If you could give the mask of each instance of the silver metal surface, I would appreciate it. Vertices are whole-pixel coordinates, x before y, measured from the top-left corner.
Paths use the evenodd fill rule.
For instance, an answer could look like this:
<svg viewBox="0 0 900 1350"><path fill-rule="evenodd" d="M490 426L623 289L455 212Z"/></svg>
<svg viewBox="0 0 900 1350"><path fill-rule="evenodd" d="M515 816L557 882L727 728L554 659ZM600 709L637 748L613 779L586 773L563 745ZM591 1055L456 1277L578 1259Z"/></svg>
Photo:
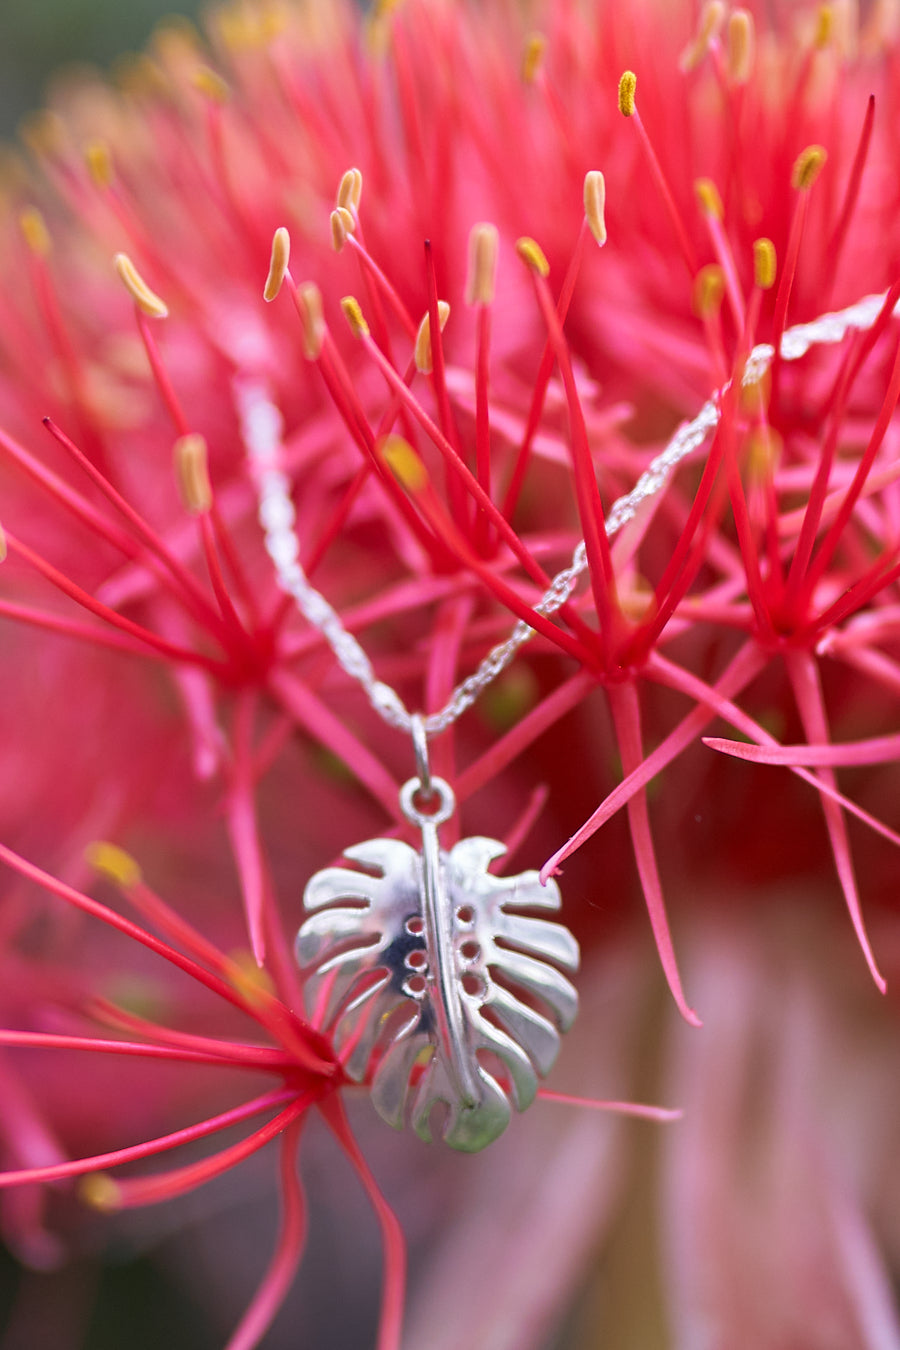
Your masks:
<svg viewBox="0 0 900 1350"><path fill-rule="evenodd" d="M442 851L438 831L455 809L452 788L429 772L428 738L450 727L512 660L534 631L521 620L453 692L443 709L428 716L409 712L396 690L377 679L368 656L328 601L311 585L300 564L290 483L281 468L283 421L262 376L235 377L235 402L259 497L259 519L279 583L307 619L325 637L342 669L363 688L372 706L387 723L412 734L418 774L401 788L401 808L422 837L419 851L398 840L374 839L345 850L348 867L325 868L309 881L303 898L307 913L295 943L309 1009L319 1010L352 1079L370 1082L373 1102L384 1119L399 1129L408 1120L424 1140L438 1132L451 1147L467 1151L481 1150L504 1130L514 1109L525 1110L557 1056L561 1036L577 1012L577 993L564 973L578 969L578 943L562 925L520 910L558 911L561 899L554 881L542 887L534 870L510 878L492 876L488 866L506 851L500 842L476 835ZM613 505L605 525L610 537L634 517L641 503L661 490L676 465L701 445L718 423L724 386L678 431L629 492ZM872 327L886 296L869 296L847 309L785 331L779 348L783 360L798 359L815 344L840 342L848 331ZM553 615L568 600L588 563L583 539L534 607L543 616ZM764 343L751 351L741 379L746 386L758 381L774 359L774 349Z"/></svg>
<svg viewBox="0 0 900 1350"><path fill-rule="evenodd" d="M423 716L419 713L411 714L410 725L416 763L416 770L421 787L422 794L427 798L431 795L432 785L427 740L427 733Z"/></svg>
<svg viewBox="0 0 900 1350"><path fill-rule="evenodd" d="M513 1108L522 1112L534 1099L540 1078L548 1073L577 1010L577 992L564 973L576 971L580 954L574 937L560 924L542 916L560 909L560 894L554 882L541 886L536 870L505 878L492 875L488 866L506 851L501 842L483 837L465 838L448 851L441 850L437 828L454 810L453 792L441 778L431 778L432 796L425 799L418 777L401 789L403 810L422 835L421 851L397 840L375 839L346 849L345 858L356 867L325 868L310 880L303 895L307 916L297 936L296 955L305 976L304 991L310 1010L324 1000L324 1028L331 1034L351 1079L370 1083L373 1103L381 1116L397 1129L408 1122L426 1142L438 1133L449 1146L469 1153L482 1149L507 1128Z"/></svg>

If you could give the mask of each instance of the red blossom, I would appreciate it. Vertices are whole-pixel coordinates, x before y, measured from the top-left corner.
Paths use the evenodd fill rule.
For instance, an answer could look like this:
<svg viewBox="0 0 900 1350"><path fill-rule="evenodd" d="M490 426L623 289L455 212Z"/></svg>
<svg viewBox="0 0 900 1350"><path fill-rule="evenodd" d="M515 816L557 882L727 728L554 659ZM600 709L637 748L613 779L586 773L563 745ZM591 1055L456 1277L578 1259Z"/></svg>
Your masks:
<svg viewBox="0 0 900 1350"><path fill-rule="evenodd" d="M697 28L683 5L544 5L538 35L509 4L377 3L364 23L340 0L275 9L259 1L212 15L209 39L169 26L115 88L93 78L77 83L27 131L32 157L5 216L0 433L6 551L0 608L9 645L2 726L10 766L0 785L0 857L14 876L0 903L0 1188L26 1187L5 1229L33 1253L48 1247L47 1186L81 1176L79 1198L105 1209L154 1204L205 1184L279 1138L280 1231L270 1266L229 1348L258 1345L285 1297L307 1240L297 1150L310 1111L322 1116L366 1190L383 1232L381 1350L399 1345L405 1286L404 1237L346 1122L342 1065L308 1014L290 945L304 879L354 841L409 833L397 800L413 758L281 588L259 524L253 448L261 440L290 481L302 566L407 705L436 712L518 620L534 631L511 665L433 745L433 769L453 784L460 808L444 835L493 832L550 874L564 867L564 918L589 954L622 951L639 884L667 983L683 1020L723 1016L723 984L708 957L735 894L813 875L826 897L825 840L860 947L879 990L896 955L896 790L883 790L900 749L892 698L900 688L900 511L896 49L886 7L873 6L857 42L821 11L815 24L706 5ZM154 1061L197 1067L186 1087L66 1110L67 1070L30 1067L41 1047L96 1066L119 1055L148 1083ZM88 854L141 922L88 896L84 847L99 837L123 839L178 903L164 903L121 849L95 844ZM247 1124L247 1134L184 1166L120 1177L106 1171ZM698 416L706 430L624 516L614 508ZM802 353L797 326L882 291L885 298L838 340L819 323ZM667 1119L678 1113L593 1100L573 1082L543 1097ZM253 1071L270 1085L221 1110L217 1085ZM551 613L542 597L575 555L584 578ZM692 1326L698 1294L675 1260L681 1325ZM697 986L675 956L695 933ZM150 979L152 1009L114 988ZM707 1096L687 1069L672 1081L701 1105ZM748 1049L726 1016L714 1044ZM851 818L868 827L871 850L851 849ZM727 1081L723 1111L738 1116L740 1087ZM730 1150L720 1149L710 1175L722 1187ZM836 1245L851 1221L832 1216Z"/></svg>

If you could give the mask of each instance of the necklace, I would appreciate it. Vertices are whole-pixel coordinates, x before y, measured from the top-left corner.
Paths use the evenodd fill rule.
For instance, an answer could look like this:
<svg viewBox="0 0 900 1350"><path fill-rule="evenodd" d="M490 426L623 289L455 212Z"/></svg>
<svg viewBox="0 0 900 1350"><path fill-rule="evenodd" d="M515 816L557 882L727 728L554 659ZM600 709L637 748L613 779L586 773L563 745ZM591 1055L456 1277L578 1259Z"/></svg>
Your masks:
<svg viewBox="0 0 900 1350"><path fill-rule="evenodd" d="M487 871L506 846L483 836L465 837L447 852L440 845L439 828L456 811L453 789L430 771L428 740L452 725L507 666L534 631L522 620L455 689L442 709L427 716L409 711L394 688L378 680L366 653L326 599L311 585L300 564L290 481L280 467L282 420L261 379L238 377L234 396L258 496L259 520L279 585L327 641L343 671L361 686L375 711L390 725L411 736L416 772L400 789L400 810L421 837L420 850L396 839L376 838L343 850L350 867L330 867L313 875L303 892L306 916L295 941L309 1014L329 1029L348 1076L359 1083L371 1076L371 1100L382 1118L399 1130L408 1120L422 1139L432 1141L434 1108L443 1107L441 1137L453 1149L480 1151L506 1128L512 1113L530 1105L578 1011L577 992L567 976L579 968L578 943L563 925L550 918L562 905L556 882L540 883L536 870L500 878ZM717 426L726 384L677 432L628 493L614 502L605 525L610 538L634 517L641 503L661 490L675 467ZM849 331L871 328L887 298L880 294L782 333L780 358L797 360L814 345L839 343ZM551 616L568 600L588 563L583 539L534 608ZM776 354L770 344L760 344L750 352L741 380L745 387L759 382ZM510 991L510 984L546 1010L547 1016Z"/></svg>

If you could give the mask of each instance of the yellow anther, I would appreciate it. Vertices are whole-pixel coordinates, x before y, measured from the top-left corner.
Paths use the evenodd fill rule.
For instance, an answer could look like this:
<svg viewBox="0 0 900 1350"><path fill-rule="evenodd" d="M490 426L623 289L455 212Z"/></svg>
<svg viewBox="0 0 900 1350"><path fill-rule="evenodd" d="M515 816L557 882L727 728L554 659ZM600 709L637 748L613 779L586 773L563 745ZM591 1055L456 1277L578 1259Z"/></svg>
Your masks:
<svg viewBox="0 0 900 1350"><path fill-rule="evenodd" d="M312 282L304 282L297 288L297 304L303 332L303 355L310 360L317 360L321 353L325 331L322 297L318 286Z"/></svg>
<svg viewBox="0 0 900 1350"><path fill-rule="evenodd" d="M176 477L183 504L192 515L206 514L212 506L212 490L208 469L208 451L206 439L200 433L189 433L176 440L173 450Z"/></svg>
<svg viewBox="0 0 900 1350"><path fill-rule="evenodd" d="M336 203L337 207L357 213L360 204L363 181L362 173L358 168L352 167L346 171L342 177L338 190Z"/></svg>
<svg viewBox="0 0 900 1350"><path fill-rule="evenodd" d="M239 52L264 48L284 30L288 18L278 6L269 5L258 10L241 7L220 10L214 17L215 24L224 44L233 51Z"/></svg>
<svg viewBox="0 0 900 1350"><path fill-rule="evenodd" d="M692 70L704 59L711 43L718 37L724 22L726 7L722 0L708 0L701 11L696 34L682 54L680 64L682 70Z"/></svg>
<svg viewBox="0 0 900 1350"><path fill-rule="evenodd" d="M605 181L603 173L598 170L592 170L585 175L583 196L586 219L597 244L602 247L607 242L607 232L605 222Z"/></svg>
<svg viewBox="0 0 900 1350"><path fill-rule="evenodd" d="M816 18L816 27L814 39L814 45L820 49L826 47L831 41L834 34L834 12L831 4L824 4L819 7Z"/></svg>
<svg viewBox="0 0 900 1350"><path fill-rule="evenodd" d="M777 270L776 251L773 243L769 238L761 237L753 242L754 279L756 286L761 290L769 290L774 285Z"/></svg>
<svg viewBox="0 0 900 1350"><path fill-rule="evenodd" d="M705 215L714 217L721 222L724 215L724 210L720 194L715 183L710 178L697 178L694 184L695 193L701 210Z"/></svg>
<svg viewBox="0 0 900 1350"><path fill-rule="evenodd" d="M121 889L128 890L139 884L143 880L140 866L132 856L119 846L106 841L96 841L86 847L84 856L87 864Z"/></svg>
<svg viewBox="0 0 900 1350"><path fill-rule="evenodd" d="M22 211L19 217L19 226L25 241L31 252L37 256L42 257L46 256L51 248L51 239L42 213L36 207L29 207Z"/></svg>
<svg viewBox="0 0 900 1350"><path fill-rule="evenodd" d="M745 84L749 79L752 72L755 50L755 28L752 15L747 10L737 9L729 17L727 29L727 68L730 79L735 84Z"/></svg>
<svg viewBox="0 0 900 1350"><path fill-rule="evenodd" d="M620 579L617 596L624 615L635 623L646 622L653 617L657 609L654 589L646 578L637 573L630 573Z"/></svg>
<svg viewBox="0 0 900 1350"><path fill-rule="evenodd" d="M340 303L343 313L354 336L358 338L369 336L369 327L364 317L358 301L352 296L343 297Z"/></svg>
<svg viewBox="0 0 900 1350"><path fill-rule="evenodd" d="M260 967L252 953L245 949L238 949L229 953L230 970L229 974L232 985L243 997L252 1003L268 1002L275 992L273 981L267 970Z"/></svg>
<svg viewBox="0 0 900 1350"><path fill-rule="evenodd" d="M533 83L541 68L546 47L546 36L539 32L532 32L526 38L523 54L521 71L523 82L527 84Z"/></svg>
<svg viewBox="0 0 900 1350"><path fill-rule="evenodd" d="M355 224L352 214L346 207L339 207L332 211L330 219L332 238L332 244L335 251L340 252L343 248L349 235L354 232Z"/></svg>
<svg viewBox="0 0 900 1350"><path fill-rule="evenodd" d="M468 266L465 298L468 305L476 304L487 305L493 302L495 289L499 236L496 226L490 223L478 223L470 230L468 249Z"/></svg>
<svg viewBox="0 0 900 1350"><path fill-rule="evenodd" d="M783 443L779 433L769 426L760 425L753 429L748 437L746 461L747 474L750 481L762 482L770 480L777 469L781 458Z"/></svg>
<svg viewBox="0 0 900 1350"><path fill-rule="evenodd" d="M723 24L726 12L726 6L722 0L708 0L701 11L698 27L698 40L707 45L718 36Z"/></svg>
<svg viewBox="0 0 900 1350"><path fill-rule="evenodd" d="M719 264L713 263L701 268L694 281L693 292L693 303L696 314L701 318L705 318L717 312L721 305L725 289L725 280L723 270Z"/></svg>
<svg viewBox="0 0 900 1350"><path fill-rule="evenodd" d="M181 68L188 62L196 64L197 56L201 49L200 37L194 25L185 17L173 15L159 24L151 36L151 44L164 64L176 69Z"/></svg>
<svg viewBox="0 0 900 1350"><path fill-rule="evenodd" d="M282 226L276 229L273 238L269 271L263 293L265 302L272 302L279 293L289 266L290 250L290 237L286 228Z"/></svg>
<svg viewBox="0 0 900 1350"><path fill-rule="evenodd" d="M139 99L165 95L168 90L166 75L158 63L150 55L143 54L128 54L118 59L114 65L112 73L116 84L123 93Z"/></svg>
<svg viewBox="0 0 900 1350"><path fill-rule="evenodd" d="M517 240L515 247L518 255L527 266L541 277L548 277L550 268L547 259L543 251L534 239L526 236Z"/></svg>
<svg viewBox="0 0 900 1350"><path fill-rule="evenodd" d="M198 91L212 102L223 104L228 101L230 94L230 88L226 81L215 71L204 65L196 67L191 77L191 82Z"/></svg>
<svg viewBox="0 0 900 1350"><path fill-rule="evenodd" d="M83 1177L78 1181L77 1192L82 1202L92 1208L105 1213L117 1211L121 1205L121 1188L117 1182L106 1173L93 1173Z"/></svg>
<svg viewBox="0 0 900 1350"><path fill-rule="evenodd" d="M433 358L431 337L430 314L426 313L419 326L414 351L415 365L420 373L431 373L433 366ZM450 313L450 306L448 302L440 300L437 303L440 330L443 331Z"/></svg>
<svg viewBox="0 0 900 1350"><path fill-rule="evenodd" d="M625 70L620 78L618 89L618 107L623 116L629 117L633 116L635 109L636 75L631 70Z"/></svg>
<svg viewBox="0 0 900 1350"><path fill-rule="evenodd" d="M116 270L132 298L141 310L151 318L166 318L169 312L166 304L145 282L128 256L123 253L115 254L114 263Z"/></svg>
<svg viewBox="0 0 900 1350"><path fill-rule="evenodd" d="M409 492L413 494L423 489L428 483L428 473L419 455L405 439L397 435L388 435L379 447L380 455L400 484Z"/></svg>
<svg viewBox="0 0 900 1350"><path fill-rule="evenodd" d="M767 369L758 379L745 384L741 382L739 394L739 404L741 413L752 419L762 417L768 408L771 395L771 372Z"/></svg>
<svg viewBox="0 0 900 1350"><path fill-rule="evenodd" d="M792 171L792 186L796 189L802 191L808 190L812 187L819 175L827 159L827 152L821 145L813 145L805 148L796 159Z"/></svg>
<svg viewBox="0 0 900 1350"><path fill-rule="evenodd" d="M29 149L37 156L51 156L62 151L67 141L66 125L60 115L49 110L41 110L26 116L19 125L19 134Z"/></svg>
<svg viewBox="0 0 900 1350"><path fill-rule="evenodd" d="M109 187L114 177L113 163L109 147L104 141L94 140L86 145L84 149L85 160L89 174L96 187L103 190Z"/></svg>

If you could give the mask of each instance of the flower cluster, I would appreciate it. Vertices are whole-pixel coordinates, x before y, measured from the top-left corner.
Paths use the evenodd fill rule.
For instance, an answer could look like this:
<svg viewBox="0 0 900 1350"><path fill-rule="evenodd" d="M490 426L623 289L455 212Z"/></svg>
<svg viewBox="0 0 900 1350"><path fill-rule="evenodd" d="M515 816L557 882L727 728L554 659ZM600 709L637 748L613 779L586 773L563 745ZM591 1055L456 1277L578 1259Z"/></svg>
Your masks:
<svg viewBox="0 0 900 1350"><path fill-rule="evenodd" d="M815 896L813 931L856 933L827 963L838 985L866 963L873 983L853 998L878 1002L897 956L896 692L900 689L900 392L896 14L875 3L862 26L849 2L785 13L775 28L742 8L556 0L533 15L504 0L381 0L363 20L340 0L237 0L211 16L208 39L172 22L110 82L79 74L23 129L27 153L3 166L0 392L6 770L0 785L0 1157L0 1210L6 1242L33 1265L56 1259L60 1182L78 1177L77 1202L117 1211L185 1195L280 1138L281 1231L267 1273L228 1347L259 1345L290 1286L307 1237L296 1150L308 1117L324 1119L367 1188L385 1239L379 1350L400 1345L406 1263L402 1232L348 1126L343 1062L303 993L291 950L305 877L372 835L410 837L397 792L414 767L409 740L386 724L282 588L260 528L253 446L263 436L292 485L301 565L406 704L435 713L520 620L534 635L432 747L433 769L453 785L460 810L443 830L503 838L511 858L560 876L564 918L586 952L583 1081L545 1098L589 1097L595 1040L627 1041L594 1004L602 968L638 991L632 955L643 900L673 1003L709 1050L674 1049L665 1090L696 1122L671 1146L669 1228L695 1208L707 1226L665 1275L681 1345L711 1315L724 1330L744 1325L715 1227L741 1159L738 1067L713 1103L722 1062L749 1066L766 951L805 946L768 928ZM826 1192L840 1343L877 1344L854 1330L891 1317L864 1208L878 1176L850 1127L854 1175L804 1173L797 1193ZM170 1170L120 1175L117 1168L263 1117L235 1142ZM546 1297L555 1311L573 1288L594 1230L588 1225ZM580 581L551 614L541 599L573 557ZM787 1078L803 1057L789 1034L766 1051ZM811 1251L771 1204L759 1214L789 1246ZM539 1344L525 1308L508 1344ZM690 1169L709 1156L708 1214ZM754 1344L787 1343L775 1312ZM89 896L95 885L116 889L128 913ZM233 1105L250 1070L270 1085ZM680 973L681 946L692 951L696 985ZM629 509L609 510L651 473Z"/></svg>

